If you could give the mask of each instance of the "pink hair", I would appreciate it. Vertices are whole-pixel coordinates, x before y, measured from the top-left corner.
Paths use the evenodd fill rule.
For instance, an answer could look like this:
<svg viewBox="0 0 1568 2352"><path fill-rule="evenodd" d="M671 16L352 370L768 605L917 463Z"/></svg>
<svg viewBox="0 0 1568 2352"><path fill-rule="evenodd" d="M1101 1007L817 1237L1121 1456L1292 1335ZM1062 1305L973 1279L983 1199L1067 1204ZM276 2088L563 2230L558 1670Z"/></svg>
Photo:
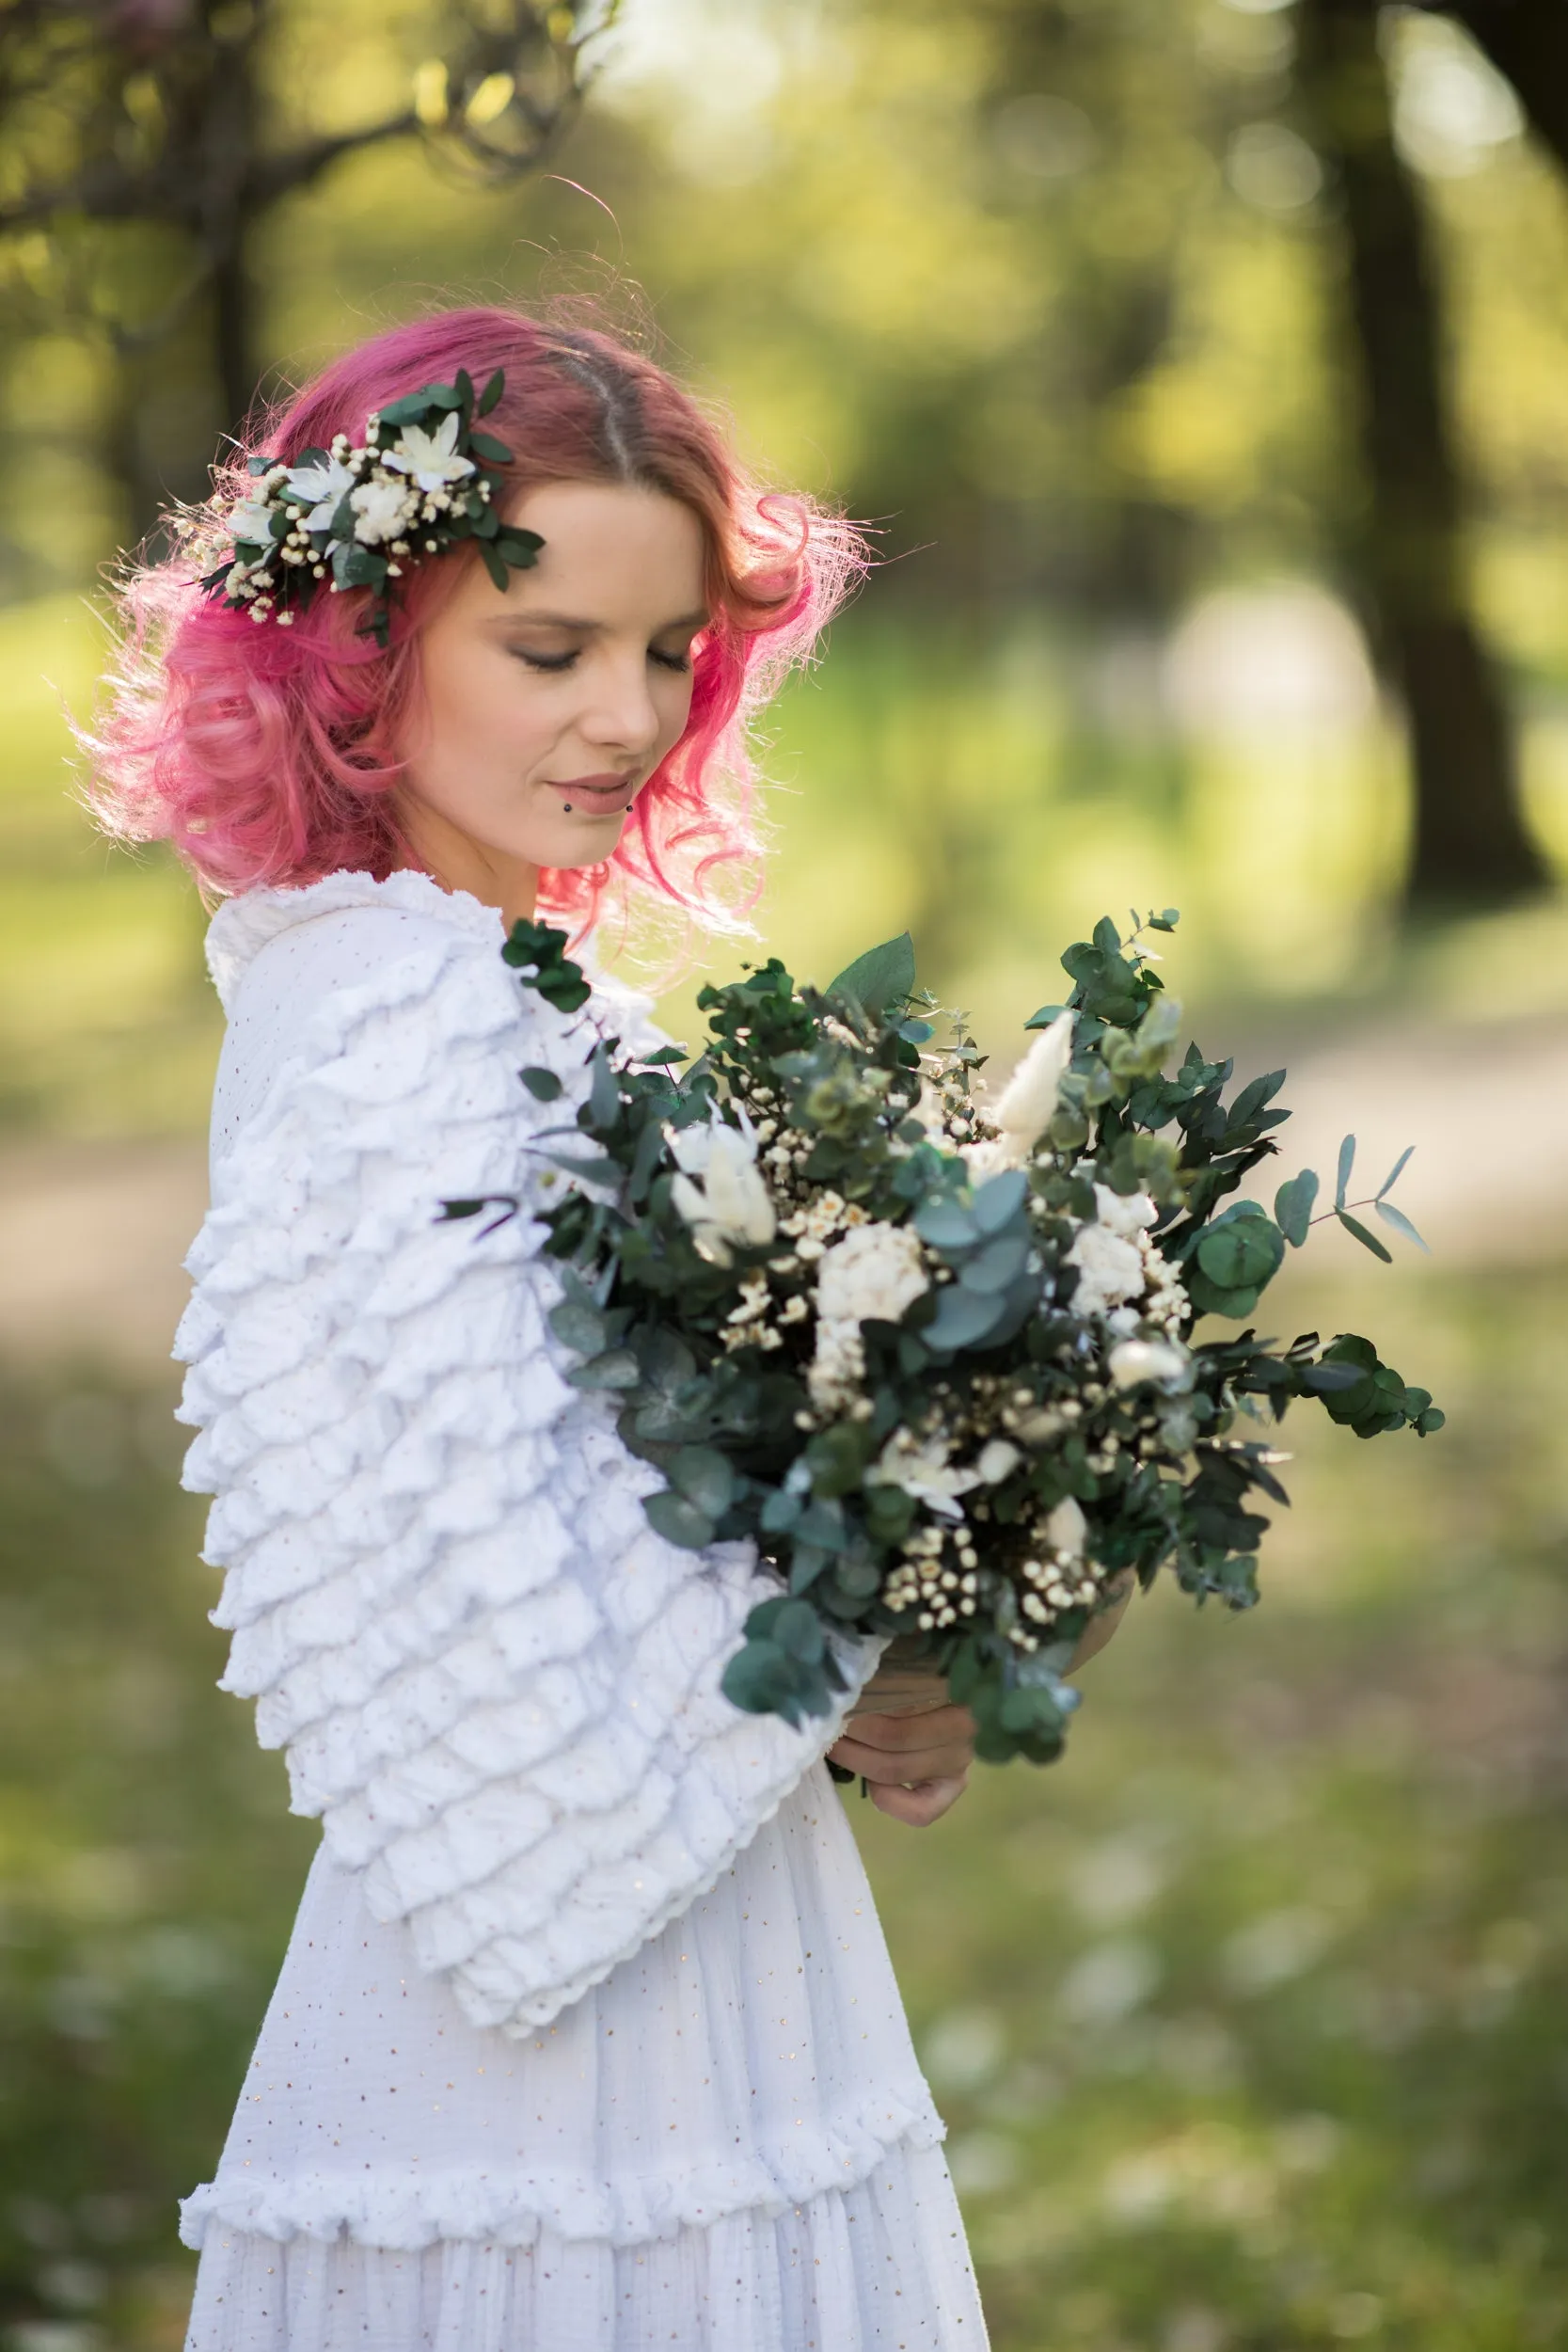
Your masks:
<svg viewBox="0 0 1568 2352"><path fill-rule="evenodd" d="M657 488L691 508L705 527L710 622L694 644L692 707L682 737L640 792L619 847L603 865L544 874L540 902L587 928L612 905L665 904L721 930L736 925L723 870L755 856L750 724L792 667L809 658L823 626L864 567L863 543L850 526L801 496L762 492L739 469L713 422L660 367L602 331L549 326L502 309L445 310L368 341L341 358L263 421L251 446L288 462L342 432L358 442L369 412L464 367L478 385L501 368L506 390L484 425L515 453L507 477L519 491L553 480L604 480ZM423 564L403 584L387 651L360 634L368 594L322 595L287 630L227 608L201 591L221 516L247 484L243 446L215 476L213 499L176 516L173 553L132 567L119 588L123 637L104 714L83 740L92 764L91 803L104 829L126 840L168 839L212 895L308 883L341 867L385 875L404 856L391 797L401 771L392 747L417 685L420 627L474 556L466 550Z"/></svg>

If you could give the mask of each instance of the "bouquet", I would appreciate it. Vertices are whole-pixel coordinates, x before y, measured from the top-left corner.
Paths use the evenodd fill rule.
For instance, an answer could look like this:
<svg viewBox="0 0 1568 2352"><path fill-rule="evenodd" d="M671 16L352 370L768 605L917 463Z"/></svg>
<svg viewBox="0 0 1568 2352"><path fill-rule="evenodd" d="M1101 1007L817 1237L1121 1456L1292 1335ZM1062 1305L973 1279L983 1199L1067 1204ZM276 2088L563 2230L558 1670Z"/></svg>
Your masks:
<svg viewBox="0 0 1568 2352"><path fill-rule="evenodd" d="M1389 1196L1408 1151L1370 1202L1349 1201L1354 1138L1342 1145L1331 1205L1309 1170L1279 1185L1270 1209L1240 1186L1278 1147L1280 1070L1228 1091L1233 1068L1191 1045L1172 1071L1181 1009L1163 987L1146 934L1175 929L1170 910L1134 920L1126 941L1108 918L1061 958L1072 989L1025 1023L1035 1041L993 1103L976 1099L980 1057L963 1024L919 992L908 936L870 950L823 990L798 984L776 958L699 995L709 1040L689 1067L681 1047L638 1057L594 1032L576 1119L533 1141L561 1174L542 1220L564 1286L551 1327L575 1358L574 1383L618 1397L621 1437L663 1477L643 1506L660 1534L686 1548L746 1535L778 1572L779 1591L752 1611L721 1687L738 1707L800 1722L846 1687L828 1631L893 1635L974 1712L981 1758L1053 1760L1079 1696L1063 1677L1088 1621L1164 1565L1193 1597L1243 1610L1257 1599L1258 1496L1287 1502L1272 1431L1293 1399L1311 1399L1358 1436L1441 1427L1443 1415L1357 1335L1266 1339L1248 1321L1285 1255L1328 1216L1383 1260L1392 1252L1354 1211L1425 1247ZM526 983L568 1013L592 993L558 929L519 922L502 952ZM524 1069L521 1080L539 1102L562 1096L553 1071ZM448 1216L477 1216L492 1201L448 1201Z"/></svg>

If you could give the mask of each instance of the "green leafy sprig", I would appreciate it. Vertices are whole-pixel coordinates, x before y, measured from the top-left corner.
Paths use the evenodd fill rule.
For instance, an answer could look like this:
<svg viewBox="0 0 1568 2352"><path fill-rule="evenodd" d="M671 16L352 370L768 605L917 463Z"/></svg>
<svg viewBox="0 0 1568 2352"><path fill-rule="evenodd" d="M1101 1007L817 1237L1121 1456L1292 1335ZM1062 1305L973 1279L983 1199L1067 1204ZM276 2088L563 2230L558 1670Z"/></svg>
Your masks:
<svg viewBox="0 0 1568 2352"><path fill-rule="evenodd" d="M687 1548L748 1536L779 1572L780 1591L752 1612L722 1685L737 1706L799 1720L825 1712L845 1682L834 1634L886 1633L928 1661L976 1716L981 1757L1052 1759L1079 1700L1065 1677L1085 1626L1134 1578L1147 1586L1164 1565L1193 1597L1250 1607L1266 1517L1255 1501L1286 1502L1267 1425L1307 1399L1359 1436L1441 1427L1443 1415L1359 1337L1196 1336L1202 1316L1246 1323L1286 1253L1306 1241L1320 1186L1308 1170L1277 1188L1274 1214L1240 1187L1278 1148L1280 1070L1232 1089L1233 1065L1189 1048L1167 1072L1180 1020L1141 940L1177 923L1171 909L1119 934L1108 918L1062 957L1071 993L1031 1017L1036 1029L1070 1015L1071 1051L1044 1135L1020 1166L986 1166L998 1136L972 1091L982 1059L964 1029L919 993L908 938L872 948L822 991L798 984L776 958L699 995L708 1038L693 1062L673 1047L639 1059L594 1032L569 1125L535 1136L533 1148L572 1179L542 1215L563 1290L550 1319L579 1387L614 1397L621 1437L664 1478L643 1507L659 1534ZM929 1281L895 1320L859 1322L854 1376L841 1393L823 1390L817 1362L819 1232L838 1240L864 1224L906 1229ZM1164 1346L1180 1379L1119 1381L1107 1327L1084 1302L1079 1240L1116 1203L1148 1200L1149 1284L1163 1283ZM684 1157L717 1124L743 1134L778 1211L776 1228L707 1243L680 1204ZM589 986L550 926L517 925L504 952L527 984L562 1013L581 1008ZM1379 1256L1388 1254L1348 1200L1354 1147L1346 1139L1331 1212ZM1387 1200L1406 1153L1370 1203L1389 1232L1420 1239ZM928 1482L984 1458L957 1508ZM539 1104L563 1092L553 1071L524 1070L521 1081ZM1065 1518L1085 1532L1079 1555L1048 1535Z"/></svg>
<svg viewBox="0 0 1568 2352"><path fill-rule="evenodd" d="M469 543L476 548L497 587L504 591L512 570L531 568L544 543L538 533L507 524L501 512L511 449L476 426L502 397L505 373L498 369L478 394L466 370L451 383L432 383L393 402L368 420L365 445L354 449L341 434L329 450L309 448L288 462L259 454L246 462L256 487L226 518L233 550L202 579L202 588L233 608L287 625L309 608L319 588L369 591L372 600L360 630L385 647L389 641L392 586L408 567ZM395 528L385 528L388 511L400 516Z"/></svg>

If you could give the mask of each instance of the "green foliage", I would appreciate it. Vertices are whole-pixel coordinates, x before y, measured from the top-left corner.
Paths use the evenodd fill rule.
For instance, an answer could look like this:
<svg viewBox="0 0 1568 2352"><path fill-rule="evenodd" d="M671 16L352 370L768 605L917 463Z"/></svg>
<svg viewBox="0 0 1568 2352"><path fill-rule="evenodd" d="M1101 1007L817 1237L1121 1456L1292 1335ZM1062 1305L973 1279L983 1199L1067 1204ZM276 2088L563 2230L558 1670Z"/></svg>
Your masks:
<svg viewBox="0 0 1568 2352"><path fill-rule="evenodd" d="M501 952L504 961L528 979L545 1000L562 1012L576 1011L586 1002L592 991L579 966L565 956L568 934L553 926L521 920L515 922ZM552 1100L560 1089L540 1083L552 1075L543 1072L524 1079L538 1100Z"/></svg>
<svg viewBox="0 0 1568 2352"><path fill-rule="evenodd" d="M915 989L916 968L912 942L908 931L859 956L828 985L827 995L849 1000L873 1020L911 998Z"/></svg>
<svg viewBox="0 0 1568 2352"><path fill-rule="evenodd" d="M531 1149L574 1180L541 1214L565 1292L550 1319L578 1387L615 1397L622 1437L666 1482L643 1505L657 1532L687 1549L748 1536L780 1573L781 1595L753 1612L723 1685L737 1706L798 1719L825 1711L842 1680L835 1639L854 1631L899 1635L928 1652L976 1713L981 1757L1048 1762L1060 1753L1075 1698L1061 1675L1086 1621L1131 1574L1147 1585L1164 1564L1194 1597L1250 1608L1265 1520L1253 1499L1287 1500L1270 1446L1237 1421L1312 1397L1358 1436L1442 1425L1427 1391L1407 1387L1363 1339L1196 1338L1194 1317L1245 1319L1310 1221L1318 1179L1307 1171L1277 1190L1275 1216L1237 1188L1274 1150L1282 1070L1230 1089L1232 1068L1190 1046L1167 1073L1181 1020L1139 940L1178 921L1169 908L1121 935L1108 917L1065 952L1071 1058L1037 1112L1046 1131L1017 1165L994 1165L1001 1140L970 1093L977 1057L960 1022L941 1048L906 935L857 958L826 992L797 984L777 957L700 994L708 1038L695 1060L627 1058L590 1025L571 1124L534 1135ZM827 1313L816 1290L825 1237L905 1228L920 1273L888 1308L861 1308L847 1370L823 1374ZM1128 1311L1145 1352L1122 1375L1079 1246L1089 1233L1116 1236L1118 1202L1153 1223L1154 1259L1133 1257L1127 1299L1165 1281L1164 1305ZM519 923L502 952L523 980L561 1012L577 1012L589 992L559 930ZM1332 1213L1381 1251L1351 1215L1347 1142ZM1052 1531L1069 1503L1085 1532L1081 1555ZM531 1070L522 1082L537 1101L568 1097ZM462 1201L447 1213L470 1216L496 1203Z"/></svg>
<svg viewBox="0 0 1568 2352"><path fill-rule="evenodd" d="M472 427L476 391L466 371L459 369L453 383L430 383L382 409L367 445L357 450L309 448L280 463L274 453L250 456L246 465L257 485L238 516L233 554L202 578L206 592L275 625L309 609L325 579L337 590L370 589L373 599L359 629L385 649L389 641L393 583L409 565L470 543L476 545L496 587L505 592L512 569L531 569L544 544L539 534L502 521L511 450ZM433 500L419 489L403 436L411 429L427 437L441 432L443 453L467 465L460 485ZM359 485L372 485L405 503L399 531L368 537L355 504ZM484 388L483 405L493 407L505 385L499 370ZM328 481L343 485L329 515L322 486Z"/></svg>

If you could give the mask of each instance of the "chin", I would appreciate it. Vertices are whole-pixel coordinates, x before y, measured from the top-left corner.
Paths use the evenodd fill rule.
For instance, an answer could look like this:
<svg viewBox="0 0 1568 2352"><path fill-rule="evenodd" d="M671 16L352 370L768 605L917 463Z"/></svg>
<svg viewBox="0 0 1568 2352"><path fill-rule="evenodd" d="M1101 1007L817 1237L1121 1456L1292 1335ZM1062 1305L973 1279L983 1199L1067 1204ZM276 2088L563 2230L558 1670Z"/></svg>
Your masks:
<svg viewBox="0 0 1568 2352"><path fill-rule="evenodd" d="M548 850L537 855L538 864L560 871L594 866L611 855L621 840L625 826L625 815L619 812L612 817L595 818L585 817L560 829L558 837Z"/></svg>

